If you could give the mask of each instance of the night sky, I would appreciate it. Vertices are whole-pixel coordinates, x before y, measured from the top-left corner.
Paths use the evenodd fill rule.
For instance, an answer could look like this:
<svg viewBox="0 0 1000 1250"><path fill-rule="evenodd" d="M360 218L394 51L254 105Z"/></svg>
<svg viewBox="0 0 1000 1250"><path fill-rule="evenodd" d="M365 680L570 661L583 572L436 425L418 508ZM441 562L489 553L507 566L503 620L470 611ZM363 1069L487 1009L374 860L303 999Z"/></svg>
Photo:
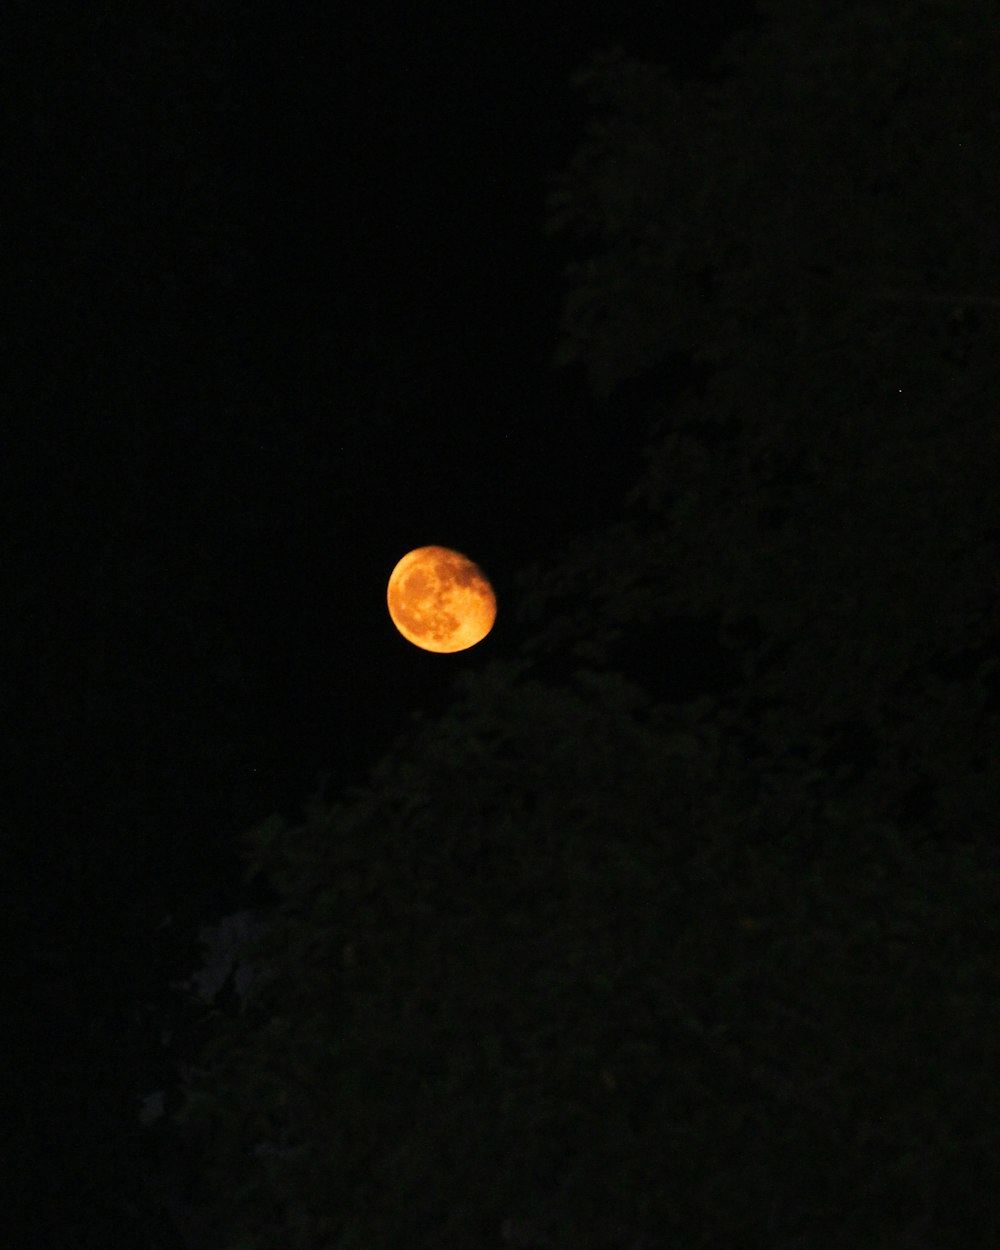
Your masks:
<svg viewBox="0 0 1000 1250"><path fill-rule="evenodd" d="M359 781L415 714L441 710L458 671L513 652L520 639L514 576L527 564L556 557L570 539L613 517L637 468L646 432L588 394L580 377L550 367L564 289L562 249L543 235L545 179L563 165L583 132L582 104L569 85L572 73L612 44L697 77L748 4L573 6L569 20L501 6L402 6L381 2L262 16L230 3L190 6L86 4L56 12L23 4L3 74L14 124L7 159L8 332L3 495L7 629L2 695L12 736L5 770L4 911L31 1082L47 1085L30 1118L47 1140L24 1151L26 1169L72 1167L54 1138L86 1142L123 1133L132 1099L156 1083L125 1037L136 1002L156 1002L196 948L198 927L248 902L236 845L241 832L276 811L292 816L320 784L328 795ZM500 616L488 641L460 657L426 655L401 640L385 613L385 581L400 555L424 543L457 547L481 564L497 590Z"/></svg>

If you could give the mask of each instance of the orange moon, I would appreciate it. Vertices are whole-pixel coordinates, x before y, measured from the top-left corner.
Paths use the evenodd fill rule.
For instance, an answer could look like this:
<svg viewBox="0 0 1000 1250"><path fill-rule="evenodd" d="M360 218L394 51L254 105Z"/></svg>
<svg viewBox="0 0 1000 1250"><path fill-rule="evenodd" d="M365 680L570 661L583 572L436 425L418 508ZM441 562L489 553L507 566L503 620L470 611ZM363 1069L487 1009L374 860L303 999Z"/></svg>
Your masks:
<svg viewBox="0 0 1000 1250"><path fill-rule="evenodd" d="M449 653L465 650L477 644L491 631L496 615L496 601L492 587L477 565L459 552L444 547L428 546L410 551L397 563L390 576L387 593L388 610L394 624L403 637L418 647L432 652Z"/></svg>

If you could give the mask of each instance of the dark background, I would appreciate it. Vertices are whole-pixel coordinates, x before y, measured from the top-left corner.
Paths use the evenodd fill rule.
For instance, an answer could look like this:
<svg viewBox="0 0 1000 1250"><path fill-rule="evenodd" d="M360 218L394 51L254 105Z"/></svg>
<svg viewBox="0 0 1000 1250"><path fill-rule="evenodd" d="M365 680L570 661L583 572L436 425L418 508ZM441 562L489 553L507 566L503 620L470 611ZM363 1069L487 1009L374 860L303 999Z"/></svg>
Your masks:
<svg viewBox="0 0 1000 1250"><path fill-rule="evenodd" d="M1 687L10 737L4 774L4 912L21 1096L7 1120L16 1184L46 1191L35 1207L37 1245L64 1224L76 1230L68 1245L149 1243L121 1222L138 1097L157 1086L152 1040L137 1021L193 963L199 926L256 899L242 884L238 835L276 810L290 814L320 785L330 794L358 780L412 717L444 706L456 671L517 645L515 573L616 512L647 433L622 421L622 398L603 403L550 365L564 289L561 248L543 236L545 180L568 160L585 120L569 79L593 52L614 45L696 77L751 6L677 3L551 9L379 3L262 15L231 4L20 6L6 21L8 311L3 489L7 641ZM429 656L402 642L387 619L383 588L397 558L425 542L466 550L492 578L500 600L497 627L480 649L458 657Z"/></svg>

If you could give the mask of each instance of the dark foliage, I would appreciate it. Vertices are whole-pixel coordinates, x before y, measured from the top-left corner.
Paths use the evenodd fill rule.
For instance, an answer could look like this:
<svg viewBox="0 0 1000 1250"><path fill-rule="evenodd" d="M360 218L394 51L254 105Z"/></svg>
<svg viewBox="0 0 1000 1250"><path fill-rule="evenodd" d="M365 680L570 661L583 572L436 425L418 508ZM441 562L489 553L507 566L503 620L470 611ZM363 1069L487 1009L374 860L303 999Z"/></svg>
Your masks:
<svg viewBox="0 0 1000 1250"><path fill-rule="evenodd" d="M992 1055L998 1025L997 770L998 365L1000 153L989 79L1000 33L987 3L830 6L781 0L764 30L731 51L732 76L712 88L675 86L659 70L616 55L597 62L583 80L594 94L595 124L552 198L553 226L578 238L561 359L583 361L604 392L686 354L703 381L636 414L651 425L647 466L619 525L581 540L558 567L525 571L521 601L533 635L521 658L467 677L446 714L406 735L359 792L253 834L248 859L281 893L275 922L255 954L270 975L223 1021L191 1082L183 1123L204 1148L229 1250L516 1245L586 1250L608 1247L964 1247L998 1241L1000 1212L990 1183L1000 1118Z"/></svg>

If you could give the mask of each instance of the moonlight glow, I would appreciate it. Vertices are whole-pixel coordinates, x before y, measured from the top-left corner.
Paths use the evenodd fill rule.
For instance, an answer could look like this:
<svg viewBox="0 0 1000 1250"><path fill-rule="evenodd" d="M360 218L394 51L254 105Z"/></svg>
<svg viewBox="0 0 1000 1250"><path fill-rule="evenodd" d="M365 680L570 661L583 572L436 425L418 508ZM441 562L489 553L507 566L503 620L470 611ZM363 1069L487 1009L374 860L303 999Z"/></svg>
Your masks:
<svg viewBox="0 0 1000 1250"><path fill-rule="evenodd" d="M490 632L496 616L496 601L491 585L476 564L460 553L448 548L429 546L412 550L397 563L389 579L387 598L389 613L397 629L408 641L425 650L442 653L458 652L474 646Z"/></svg>

